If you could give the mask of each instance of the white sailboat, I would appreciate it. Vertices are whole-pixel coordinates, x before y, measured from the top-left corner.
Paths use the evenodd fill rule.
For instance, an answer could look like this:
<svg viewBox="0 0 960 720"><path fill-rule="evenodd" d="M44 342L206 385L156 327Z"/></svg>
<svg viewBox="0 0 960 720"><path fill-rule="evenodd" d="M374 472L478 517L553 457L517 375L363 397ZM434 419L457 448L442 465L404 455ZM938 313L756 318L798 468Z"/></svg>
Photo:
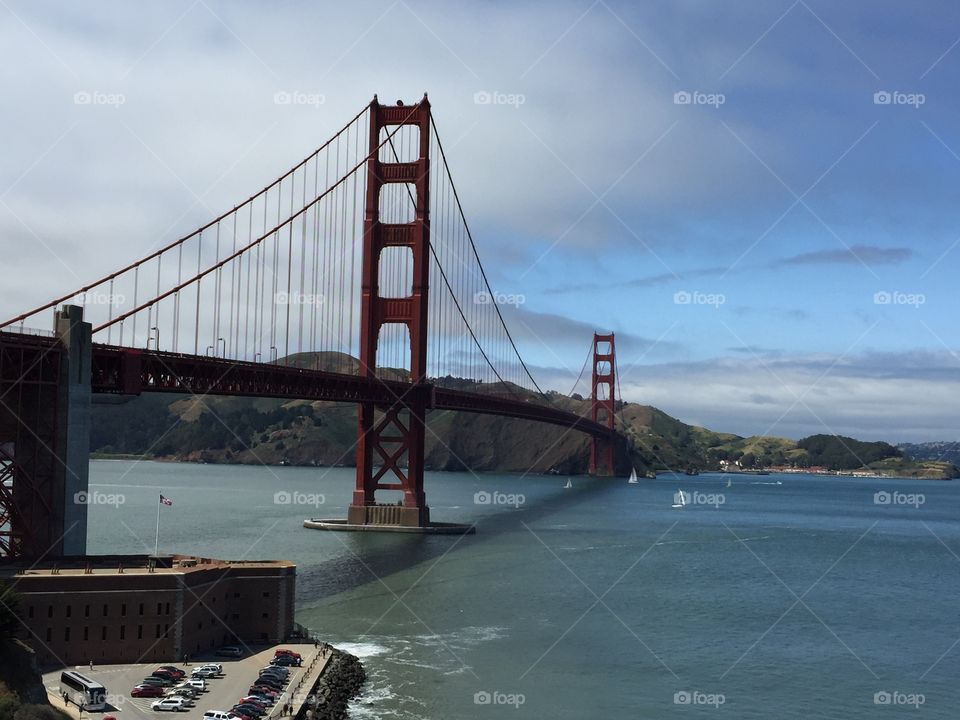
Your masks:
<svg viewBox="0 0 960 720"><path fill-rule="evenodd" d="M631 484L638 484L638 477L636 469L632 468L631 474L628 483Z"/></svg>
<svg viewBox="0 0 960 720"><path fill-rule="evenodd" d="M674 495L674 504L671 506L674 508L683 508L687 505L686 499L686 495L683 490L678 490Z"/></svg>
<svg viewBox="0 0 960 720"><path fill-rule="evenodd" d="M564 487L565 489L569 489L573 488L572 481L569 477Z"/></svg>

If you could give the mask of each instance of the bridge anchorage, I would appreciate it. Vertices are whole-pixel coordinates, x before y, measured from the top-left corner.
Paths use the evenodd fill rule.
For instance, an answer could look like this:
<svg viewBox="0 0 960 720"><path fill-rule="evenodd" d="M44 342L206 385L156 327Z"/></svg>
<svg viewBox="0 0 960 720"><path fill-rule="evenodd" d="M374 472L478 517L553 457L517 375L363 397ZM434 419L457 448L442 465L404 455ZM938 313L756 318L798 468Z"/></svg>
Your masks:
<svg viewBox="0 0 960 720"><path fill-rule="evenodd" d="M0 324L0 557L35 558L85 553L90 404L113 404L147 392L190 394L202 403L207 394L355 404L358 408L355 485L346 519L304 521L307 528L462 533L469 527L432 521L424 490L426 416L434 410L479 413L552 424L591 435L590 473L614 475L622 444L614 423L616 366L613 335L594 335L591 411L587 417L563 408L537 385L517 348L483 268L445 157L427 96L414 105L381 105L376 97L325 144L269 185L213 221L120 269ZM47 324L48 313L54 314L54 331L29 329Z"/></svg>

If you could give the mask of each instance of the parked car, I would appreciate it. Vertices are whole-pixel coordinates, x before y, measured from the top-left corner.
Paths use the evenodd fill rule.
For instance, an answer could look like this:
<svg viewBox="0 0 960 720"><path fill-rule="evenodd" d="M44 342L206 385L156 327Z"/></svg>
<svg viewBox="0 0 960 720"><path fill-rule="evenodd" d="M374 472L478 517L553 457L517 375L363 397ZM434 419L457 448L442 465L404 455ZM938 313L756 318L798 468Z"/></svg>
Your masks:
<svg viewBox="0 0 960 720"><path fill-rule="evenodd" d="M218 673L215 669L207 667L201 667L199 668L195 668L191 673L191 678L212 678L217 677Z"/></svg>
<svg viewBox="0 0 960 720"><path fill-rule="evenodd" d="M274 672L269 670L263 670L258 673L258 677L267 678L276 680L280 682L287 682L287 676L281 673Z"/></svg>
<svg viewBox="0 0 960 720"><path fill-rule="evenodd" d="M133 688L130 693L131 697L163 697L164 693L164 689L158 685L142 684Z"/></svg>
<svg viewBox="0 0 960 720"><path fill-rule="evenodd" d="M228 712L224 711L216 710L211 710L205 712L203 716L203 720L230 720L231 716Z"/></svg>
<svg viewBox="0 0 960 720"><path fill-rule="evenodd" d="M149 676L144 679L141 684L152 685L163 687L168 687L174 684L170 679L162 677L154 676Z"/></svg>
<svg viewBox="0 0 960 720"><path fill-rule="evenodd" d="M289 649L281 648L275 651L275 657L282 655L288 655L300 660L302 656L298 653Z"/></svg>
<svg viewBox="0 0 960 720"><path fill-rule="evenodd" d="M153 702L150 708L154 711L187 711L188 707L184 699L178 697L176 698L167 698Z"/></svg>
<svg viewBox="0 0 960 720"><path fill-rule="evenodd" d="M251 714L256 718L260 717L266 712L263 708L250 703L245 703L234 706L233 711L235 712L239 711Z"/></svg>
<svg viewBox="0 0 960 720"><path fill-rule="evenodd" d="M185 677L186 673L185 671L181 669L174 666L165 665L158 668L159 670L163 670L172 674L179 678Z"/></svg>
<svg viewBox="0 0 960 720"><path fill-rule="evenodd" d="M272 703L265 698L253 695L250 695L243 697L238 701L238 705L241 705L245 703L251 703L260 707L264 710Z"/></svg>
<svg viewBox="0 0 960 720"><path fill-rule="evenodd" d="M262 695L267 697L274 701L279 694L279 692L272 688L265 685L261 685L253 684L248 690L249 695Z"/></svg>
<svg viewBox="0 0 960 720"><path fill-rule="evenodd" d="M287 666L299 666L301 663L301 658L286 654L281 654L276 656L271 662L272 665Z"/></svg>
<svg viewBox="0 0 960 720"><path fill-rule="evenodd" d="M205 680L201 678L188 678L183 680L181 684L187 684L196 689L202 692L204 692L208 689Z"/></svg>
<svg viewBox="0 0 960 720"><path fill-rule="evenodd" d="M217 650L216 655L224 657L232 657L237 658L242 657L243 653L240 647L234 646L225 646Z"/></svg>
<svg viewBox="0 0 960 720"><path fill-rule="evenodd" d="M238 717L244 720L258 720L256 716L252 712L234 708L230 710L230 715L233 719Z"/></svg>
<svg viewBox="0 0 960 720"><path fill-rule="evenodd" d="M223 666L218 663L206 663L200 667L207 668L211 668L216 670L216 672L221 673L223 672Z"/></svg>
<svg viewBox="0 0 960 720"><path fill-rule="evenodd" d="M180 680L180 676L165 670L159 668L153 671L152 675L158 677L162 677L168 679L172 682L176 682Z"/></svg>
<svg viewBox="0 0 960 720"><path fill-rule="evenodd" d="M276 689L279 691L283 689L285 683L279 679L266 675L260 677L254 681L254 684L263 684Z"/></svg>
<svg viewBox="0 0 960 720"><path fill-rule="evenodd" d="M166 690L166 694L171 697L176 696L181 696L189 698L195 698L200 695L200 690L185 683L182 682Z"/></svg>

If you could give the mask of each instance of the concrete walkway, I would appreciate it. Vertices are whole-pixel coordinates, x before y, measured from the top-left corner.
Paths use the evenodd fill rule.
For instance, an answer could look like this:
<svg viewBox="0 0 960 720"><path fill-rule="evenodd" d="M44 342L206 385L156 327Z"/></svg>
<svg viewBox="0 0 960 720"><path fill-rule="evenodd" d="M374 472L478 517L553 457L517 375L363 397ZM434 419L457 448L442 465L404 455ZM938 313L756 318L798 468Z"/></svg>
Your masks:
<svg viewBox="0 0 960 720"><path fill-rule="evenodd" d="M269 713L265 716L263 720L272 720L282 717L282 711L285 703L292 703L293 709L289 716L296 716L305 702L317 680L324 672L333 653L321 646L317 649L310 647L308 651L297 647L303 657L303 665L292 673L290 682Z"/></svg>

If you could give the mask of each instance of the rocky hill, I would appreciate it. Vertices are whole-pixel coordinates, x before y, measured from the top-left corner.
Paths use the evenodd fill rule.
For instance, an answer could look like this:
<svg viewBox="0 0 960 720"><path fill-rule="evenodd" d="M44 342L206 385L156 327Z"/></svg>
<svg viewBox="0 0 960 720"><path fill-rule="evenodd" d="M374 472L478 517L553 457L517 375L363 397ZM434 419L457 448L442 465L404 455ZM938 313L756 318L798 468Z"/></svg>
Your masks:
<svg viewBox="0 0 960 720"><path fill-rule="evenodd" d="M36 666L33 651L18 640L0 637L0 720L68 720L69 716L50 705L47 694Z"/></svg>

